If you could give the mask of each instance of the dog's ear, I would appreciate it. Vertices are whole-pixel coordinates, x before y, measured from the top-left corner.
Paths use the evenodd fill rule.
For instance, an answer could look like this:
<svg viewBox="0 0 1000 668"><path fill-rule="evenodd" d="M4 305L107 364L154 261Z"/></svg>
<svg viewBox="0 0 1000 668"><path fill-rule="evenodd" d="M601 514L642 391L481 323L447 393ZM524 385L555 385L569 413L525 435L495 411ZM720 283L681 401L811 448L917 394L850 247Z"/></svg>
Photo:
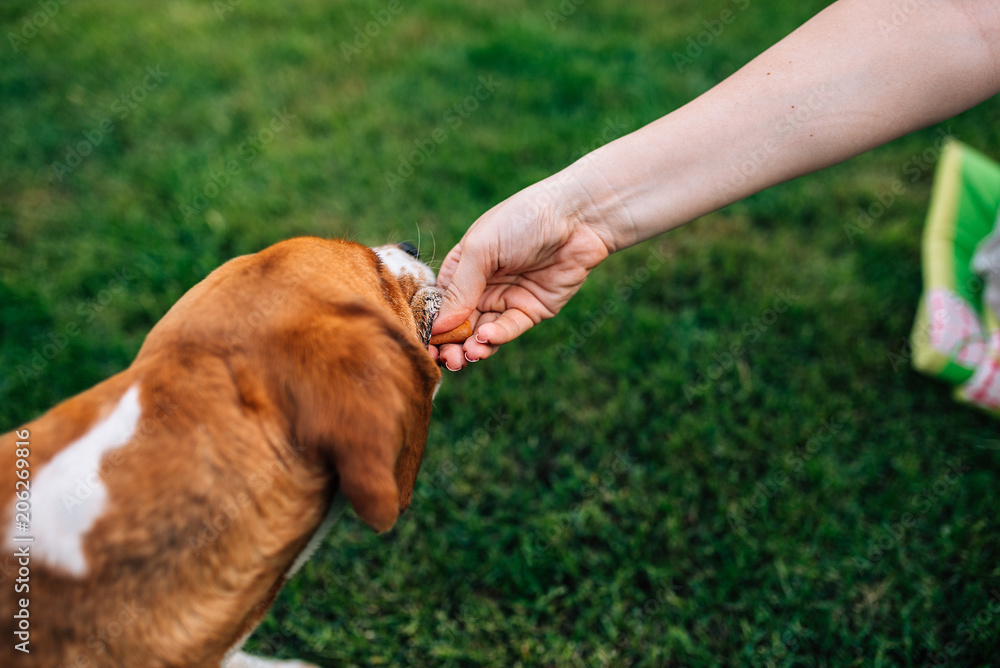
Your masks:
<svg viewBox="0 0 1000 668"><path fill-rule="evenodd" d="M297 347L301 351L297 366L302 375L289 381L295 396L295 431L301 446L318 452L337 472L341 489L359 517L379 533L389 530L410 502L427 438L433 392L441 373L417 338L388 316L356 304L349 313L315 322L297 333Z"/></svg>

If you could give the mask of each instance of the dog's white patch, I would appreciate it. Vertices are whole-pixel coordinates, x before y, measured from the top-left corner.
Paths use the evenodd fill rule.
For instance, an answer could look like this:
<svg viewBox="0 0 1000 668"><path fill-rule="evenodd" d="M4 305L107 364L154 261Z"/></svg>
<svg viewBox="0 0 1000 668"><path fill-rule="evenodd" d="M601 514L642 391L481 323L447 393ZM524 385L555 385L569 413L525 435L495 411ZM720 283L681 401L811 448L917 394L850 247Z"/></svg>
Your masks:
<svg viewBox="0 0 1000 668"><path fill-rule="evenodd" d="M112 412L80 438L66 446L31 478L31 521L27 531L18 530L13 510L10 518L11 536L33 536L32 553L40 561L80 577L87 573L87 564L83 549L83 539L106 509L108 493L99 473L101 460L105 454L128 443L132 437L141 415L138 386L134 386L125 392Z"/></svg>
<svg viewBox="0 0 1000 668"><path fill-rule="evenodd" d="M315 668L314 665L295 660L284 661L280 660L266 659L252 656L242 652L238 652L224 660L221 664L222 668Z"/></svg>
<svg viewBox="0 0 1000 668"><path fill-rule="evenodd" d="M392 274L399 275L408 274L420 279L426 284L433 284L436 280L434 272L424 263L413 257L397 246L389 245L372 248Z"/></svg>

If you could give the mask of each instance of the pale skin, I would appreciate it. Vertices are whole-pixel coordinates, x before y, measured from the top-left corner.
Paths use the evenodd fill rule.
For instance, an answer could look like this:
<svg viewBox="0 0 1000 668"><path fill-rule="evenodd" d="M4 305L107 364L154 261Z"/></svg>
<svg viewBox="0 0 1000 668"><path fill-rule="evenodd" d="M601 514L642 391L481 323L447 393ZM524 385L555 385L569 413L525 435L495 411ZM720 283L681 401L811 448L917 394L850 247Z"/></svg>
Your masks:
<svg viewBox="0 0 1000 668"><path fill-rule="evenodd" d="M430 348L431 355L452 371L487 357L541 321L553 317L579 289L588 274L610 254L656 236L766 188L850 158L903 135L954 116L1000 92L1000 3L987 0L839 0L705 94L650 124L596 150L561 171L511 196L482 215L446 257L437 278L446 295L432 332L445 332L470 319L475 334L463 343Z"/></svg>

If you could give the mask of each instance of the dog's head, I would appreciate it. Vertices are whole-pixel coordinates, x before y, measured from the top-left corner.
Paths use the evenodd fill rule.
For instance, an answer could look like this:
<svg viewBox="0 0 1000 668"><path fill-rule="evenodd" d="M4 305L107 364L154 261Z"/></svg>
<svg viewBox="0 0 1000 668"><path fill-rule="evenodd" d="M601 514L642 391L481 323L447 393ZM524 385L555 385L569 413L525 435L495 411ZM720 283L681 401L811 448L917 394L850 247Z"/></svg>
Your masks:
<svg viewBox="0 0 1000 668"><path fill-rule="evenodd" d="M430 341L432 324L439 311L442 301L442 294L434 287L436 280L433 270L420 260L418 248L407 242L398 244L386 245L373 248L381 263L383 269L391 273L396 279L415 322L418 335L425 346Z"/></svg>
<svg viewBox="0 0 1000 668"><path fill-rule="evenodd" d="M336 373L341 373L336 383L345 383L343 391L337 393L340 410L318 411L305 419L302 432L322 439L337 471L341 492L349 499L359 517L379 533L387 530L410 504L417 474L422 462L429 425L432 399L440 383L442 373L426 351L431 329L441 303L441 293L434 287L435 273L419 259L418 250L409 243L372 248L344 247L343 262L367 281L372 278L366 256L373 252L376 259L374 270L381 299L348 302L341 313L335 316L341 344Z"/></svg>
<svg viewBox="0 0 1000 668"><path fill-rule="evenodd" d="M360 518L377 531L386 531L409 505L425 446L433 397L442 376L426 347L440 300L433 271L417 258L416 250L407 244L371 248L348 241L303 237L282 242L256 253L231 260L189 291L153 329L139 357L157 355L159 348L214 346L246 393L257 391L270 397L260 406L275 406L291 437L306 454L336 471L340 490L352 504Z"/></svg>

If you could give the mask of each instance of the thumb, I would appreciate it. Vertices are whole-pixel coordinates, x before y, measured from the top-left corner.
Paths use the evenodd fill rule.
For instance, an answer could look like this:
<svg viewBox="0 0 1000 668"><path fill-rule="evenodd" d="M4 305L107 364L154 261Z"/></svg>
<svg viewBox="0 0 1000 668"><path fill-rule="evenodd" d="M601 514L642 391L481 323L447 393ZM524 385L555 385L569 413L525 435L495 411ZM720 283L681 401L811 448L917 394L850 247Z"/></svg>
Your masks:
<svg viewBox="0 0 1000 668"><path fill-rule="evenodd" d="M487 278L483 270L474 259L467 254L462 254L452 274L449 282L444 292L442 304L437 317L432 328L432 333L439 333L448 331L457 327L467 320L476 308L484 291Z"/></svg>

